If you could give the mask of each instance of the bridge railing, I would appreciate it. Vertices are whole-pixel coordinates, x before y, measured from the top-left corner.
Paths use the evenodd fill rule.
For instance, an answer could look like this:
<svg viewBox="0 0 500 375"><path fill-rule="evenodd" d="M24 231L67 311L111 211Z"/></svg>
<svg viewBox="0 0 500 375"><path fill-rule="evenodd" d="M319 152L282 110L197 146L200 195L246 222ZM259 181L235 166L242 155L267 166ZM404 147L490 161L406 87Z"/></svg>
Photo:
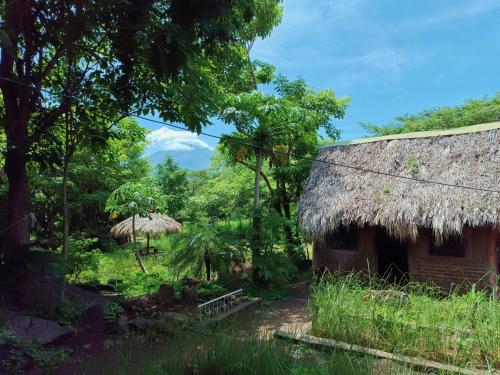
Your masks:
<svg viewBox="0 0 500 375"><path fill-rule="evenodd" d="M239 289L234 291L201 304L198 307L198 311L199 319L202 320L213 318L234 308L240 303L242 299L243 289Z"/></svg>

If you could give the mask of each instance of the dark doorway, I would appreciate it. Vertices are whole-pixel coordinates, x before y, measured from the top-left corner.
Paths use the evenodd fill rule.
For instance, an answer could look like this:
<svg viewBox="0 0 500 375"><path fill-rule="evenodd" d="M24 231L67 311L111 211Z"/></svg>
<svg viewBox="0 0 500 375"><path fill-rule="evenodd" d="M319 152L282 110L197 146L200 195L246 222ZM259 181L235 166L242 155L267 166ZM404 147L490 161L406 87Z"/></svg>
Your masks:
<svg viewBox="0 0 500 375"><path fill-rule="evenodd" d="M378 270L379 276L390 282L399 283L404 283L408 281L408 258L406 244L403 242L391 236L384 229L379 229L377 233L377 250Z"/></svg>

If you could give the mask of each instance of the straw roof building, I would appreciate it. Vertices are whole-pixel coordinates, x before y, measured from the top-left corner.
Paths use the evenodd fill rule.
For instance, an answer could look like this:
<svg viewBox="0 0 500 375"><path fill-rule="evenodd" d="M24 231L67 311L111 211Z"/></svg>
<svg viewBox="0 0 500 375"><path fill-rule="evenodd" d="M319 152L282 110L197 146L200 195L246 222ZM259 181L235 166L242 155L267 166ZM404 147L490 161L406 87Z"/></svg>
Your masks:
<svg viewBox="0 0 500 375"><path fill-rule="evenodd" d="M500 224L500 193L493 191L500 191L500 123L492 123L445 131L422 132L364 139L322 148L313 166L300 200L298 213L300 222L314 236L315 246L314 264L318 267L327 267L334 270L367 268L380 274L393 275L396 268L419 280L433 279L445 288L465 278L475 282L486 274L490 283L495 283L499 268L499 258L497 250Z"/></svg>
<svg viewBox="0 0 500 375"><path fill-rule="evenodd" d="M164 233L178 233L182 231L182 225L175 220L167 215L155 213L151 213L149 217L141 217L137 215L135 217L135 231L137 235L142 235L147 237L147 247L149 247L149 241L150 237L155 237ZM111 233L114 238L130 238L132 235L132 217L129 217L111 228Z"/></svg>

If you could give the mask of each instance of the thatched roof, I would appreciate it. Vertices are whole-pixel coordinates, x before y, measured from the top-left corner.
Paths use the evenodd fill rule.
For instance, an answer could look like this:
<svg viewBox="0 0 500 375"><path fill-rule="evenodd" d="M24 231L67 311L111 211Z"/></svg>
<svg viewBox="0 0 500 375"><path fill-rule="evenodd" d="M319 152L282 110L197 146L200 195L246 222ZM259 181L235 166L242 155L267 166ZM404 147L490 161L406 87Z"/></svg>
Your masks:
<svg viewBox="0 0 500 375"><path fill-rule="evenodd" d="M431 228L438 237L461 232L464 225L500 227L500 194L407 180L332 165L316 161L313 165L299 204L298 215L302 224L311 234L321 237L334 230L340 225L383 226L393 235L400 238L416 238L419 228ZM425 132L363 140L327 147L320 150L318 159L392 174L473 187L500 190L500 122L442 132Z"/></svg>
<svg viewBox="0 0 500 375"><path fill-rule="evenodd" d="M174 233L181 232L182 227L180 223L166 215L156 213L152 213L149 218L145 217L135 216L135 226L136 234L143 235L156 236L163 233ZM127 237L132 235L132 217L129 217L111 228L111 233L113 236L118 238L123 237Z"/></svg>

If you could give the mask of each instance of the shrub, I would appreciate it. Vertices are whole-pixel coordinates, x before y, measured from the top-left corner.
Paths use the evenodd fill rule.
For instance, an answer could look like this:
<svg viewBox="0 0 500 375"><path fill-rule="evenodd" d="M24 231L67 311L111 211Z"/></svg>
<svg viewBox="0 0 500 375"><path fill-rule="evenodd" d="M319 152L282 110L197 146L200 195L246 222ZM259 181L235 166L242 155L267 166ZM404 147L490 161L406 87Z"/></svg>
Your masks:
<svg viewBox="0 0 500 375"><path fill-rule="evenodd" d="M259 278L267 283L283 284L289 282L293 276L297 274L297 268L284 253L274 252L267 252L262 256L258 257L254 262L253 266L257 271Z"/></svg>
<svg viewBox="0 0 500 375"><path fill-rule="evenodd" d="M68 261L71 272L67 276L68 281L73 282L82 282L97 278L99 265L99 258L101 253L99 249L95 247L98 240L95 238L82 238L70 237L69 246Z"/></svg>

